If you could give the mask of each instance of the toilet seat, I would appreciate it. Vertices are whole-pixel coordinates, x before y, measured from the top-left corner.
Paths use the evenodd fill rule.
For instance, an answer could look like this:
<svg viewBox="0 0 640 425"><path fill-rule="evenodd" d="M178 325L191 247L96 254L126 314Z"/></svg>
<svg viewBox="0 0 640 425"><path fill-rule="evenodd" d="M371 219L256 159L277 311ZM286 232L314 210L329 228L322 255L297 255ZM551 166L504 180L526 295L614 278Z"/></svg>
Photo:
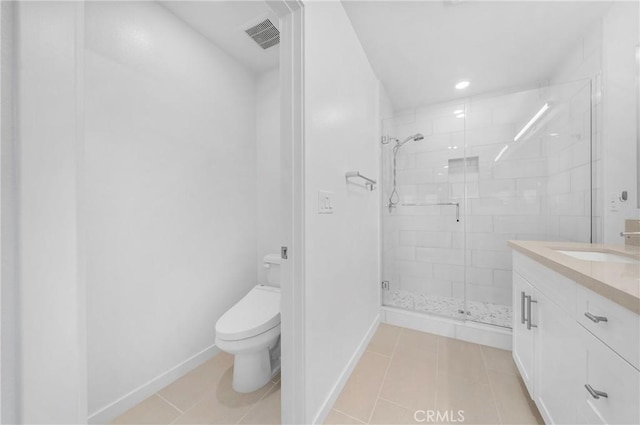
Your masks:
<svg viewBox="0 0 640 425"><path fill-rule="evenodd" d="M278 288L261 285L257 285L246 295L220 318L216 324L216 337L222 340L229 341L233 341L250 338L265 332L279 325L280 323L280 289Z"/></svg>

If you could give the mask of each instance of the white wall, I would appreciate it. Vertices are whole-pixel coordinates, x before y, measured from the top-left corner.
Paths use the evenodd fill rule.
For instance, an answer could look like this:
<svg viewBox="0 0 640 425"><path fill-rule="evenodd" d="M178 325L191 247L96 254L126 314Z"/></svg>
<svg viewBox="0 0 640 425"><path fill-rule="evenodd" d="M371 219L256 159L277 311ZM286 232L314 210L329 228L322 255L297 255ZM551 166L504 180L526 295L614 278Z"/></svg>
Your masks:
<svg viewBox="0 0 640 425"><path fill-rule="evenodd" d="M378 83L342 5L338 2L307 2L305 8L305 108L306 144L305 176L306 300L306 397L308 421L324 419L317 417L365 335L378 316L379 277L378 272L379 242L379 196L375 193L345 182L345 171L357 171L378 180L379 119ZM333 191L333 214L317 214L318 190Z"/></svg>
<svg viewBox="0 0 640 425"><path fill-rule="evenodd" d="M637 148L637 112L635 87L638 70L635 54L636 45L640 44L638 22L639 11L637 2L612 2L612 6L601 20L595 24L592 28L568 54L551 78L551 83L558 83L586 78L592 79L594 83L594 105L595 119L592 131L594 147L593 153L594 167L593 191L594 203L594 241L618 244L625 243L619 234L623 230L625 218L638 218L640 214L636 198L636 169L639 165L634 154ZM618 202L613 212L611 208L611 196L618 197L623 190L627 190L630 199L625 203Z"/></svg>
<svg viewBox="0 0 640 425"><path fill-rule="evenodd" d="M79 124L77 110L80 104L77 88L76 64L81 58L76 44L81 4L73 2L16 2L15 41L18 60L16 98L18 149L16 153L19 215L18 231L19 239L18 251L20 288L21 384L21 422L26 423L80 423L86 419L85 380L82 369L84 358L81 329L83 300L79 275L77 218L78 208Z"/></svg>
<svg viewBox="0 0 640 425"><path fill-rule="evenodd" d="M15 136L14 132L13 95L14 90L13 77L13 46L14 42L13 25L14 2L1 2L0 7L0 39L2 43L1 49L0 76L1 147L0 156L2 204L0 215L1 224L1 249L2 255L0 297L1 302L0 311L1 336L0 367L0 423L7 424L18 423L19 405L19 365L18 284L17 280L16 233L17 216L16 191Z"/></svg>
<svg viewBox="0 0 640 425"><path fill-rule="evenodd" d="M200 352L213 347L216 320L256 283L256 160L255 91L253 75L155 2L86 2L86 127L89 409L92 414Z"/></svg>
<svg viewBox="0 0 640 425"><path fill-rule="evenodd" d="M394 110L387 92L382 82L379 82L379 103L380 113L379 111L380 119L380 132L382 133L384 130L384 125L385 121L393 117L394 113Z"/></svg>
<svg viewBox="0 0 640 425"><path fill-rule="evenodd" d="M620 234L624 229L624 219L640 219L640 209L638 209L636 171L638 167L636 149L639 149L637 132L638 112L636 101L639 67L636 50L640 44L640 4L636 2L616 2L604 19L603 26L602 109L603 175L604 229L604 243L625 243ZM623 190L627 190L629 199L624 203L618 203L617 211L613 211L610 207L611 196L617 198Z"/></svg>
<svg viewBox="0 0 640 425"><path fill-rule="evenodd" d="M262 262L265 255L278 252L282 243L280 226L281 220L280 149L280 120L279 73L278 68L259 75L256 85L256 133L257 195L257 270L258 282L266 284L266 272Z"/></svg>

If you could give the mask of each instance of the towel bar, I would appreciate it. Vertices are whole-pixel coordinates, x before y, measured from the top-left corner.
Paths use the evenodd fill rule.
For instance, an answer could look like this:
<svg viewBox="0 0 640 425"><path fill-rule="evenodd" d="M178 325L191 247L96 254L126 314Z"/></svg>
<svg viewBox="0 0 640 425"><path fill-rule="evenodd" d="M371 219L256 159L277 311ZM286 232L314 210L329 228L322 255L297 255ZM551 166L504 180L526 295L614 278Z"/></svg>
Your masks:
<svg viewBox="0 0 640 425"><path fill-rule="evenodd" d="M351 178L355 178L356 177L365 180L365 185L370 191L374 190L377 183L376 181L363 175L358 171L350 171L345 173L345 177L347 180Z"/></svg>

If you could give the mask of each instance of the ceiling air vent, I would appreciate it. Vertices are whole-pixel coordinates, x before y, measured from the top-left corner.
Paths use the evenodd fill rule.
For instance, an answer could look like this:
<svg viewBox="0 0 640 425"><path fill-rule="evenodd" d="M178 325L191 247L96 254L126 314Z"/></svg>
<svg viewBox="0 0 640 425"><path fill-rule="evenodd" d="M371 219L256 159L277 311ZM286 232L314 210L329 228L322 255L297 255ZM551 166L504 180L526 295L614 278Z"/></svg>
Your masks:
<svg viewBox="0 0 640 425"><path fill-rule="evenodd" d="M252 27L245 30L248 35L263 49L267 49L280 43L280 34L278 30L269 19L265 19L265 20Z"/></svg>

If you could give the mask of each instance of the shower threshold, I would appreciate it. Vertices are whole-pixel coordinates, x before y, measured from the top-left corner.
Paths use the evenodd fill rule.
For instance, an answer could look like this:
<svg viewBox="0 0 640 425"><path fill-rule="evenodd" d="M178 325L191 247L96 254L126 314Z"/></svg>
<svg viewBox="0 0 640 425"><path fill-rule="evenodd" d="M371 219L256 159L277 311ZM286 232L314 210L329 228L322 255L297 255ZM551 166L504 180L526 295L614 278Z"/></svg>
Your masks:
<svg viewBox="0 0 640 425"><path fill-rule="evenodd" d="M473 321L511 329L512 307L485 302L475 301L468 301L465 308L465 300L457 298L427 295L405 290L396 290L385 293L384 300L384 306L395 307L412 311L428 313L457 319Z"/></svg>

